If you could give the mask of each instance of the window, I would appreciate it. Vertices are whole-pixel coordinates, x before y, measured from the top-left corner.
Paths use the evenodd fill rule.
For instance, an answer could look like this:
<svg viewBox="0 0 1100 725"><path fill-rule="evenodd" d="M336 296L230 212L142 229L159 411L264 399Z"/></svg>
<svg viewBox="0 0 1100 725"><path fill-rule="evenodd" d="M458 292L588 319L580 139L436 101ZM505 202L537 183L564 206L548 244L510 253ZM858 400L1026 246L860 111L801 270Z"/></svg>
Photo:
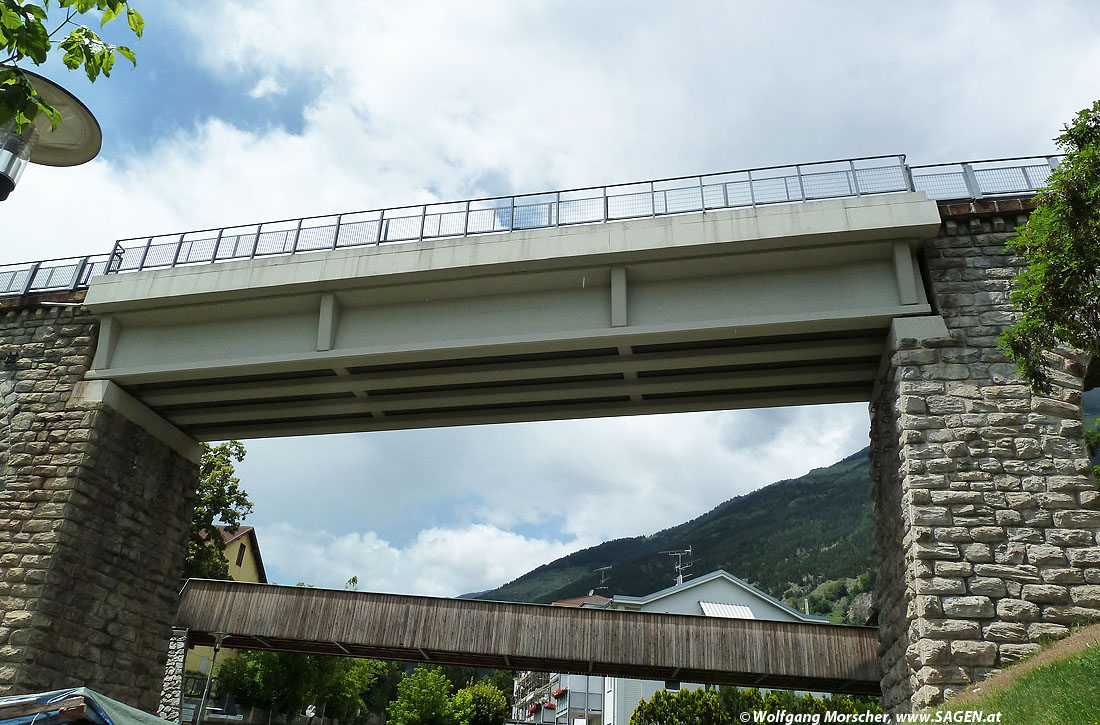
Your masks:
<svg viewBox="0 0 1100 725"><path fill-rule="evenodd" d="M236 560L236 566L239 567L242 565L244 559L246 548L245 544L242 542L238 549Z"/></svg>

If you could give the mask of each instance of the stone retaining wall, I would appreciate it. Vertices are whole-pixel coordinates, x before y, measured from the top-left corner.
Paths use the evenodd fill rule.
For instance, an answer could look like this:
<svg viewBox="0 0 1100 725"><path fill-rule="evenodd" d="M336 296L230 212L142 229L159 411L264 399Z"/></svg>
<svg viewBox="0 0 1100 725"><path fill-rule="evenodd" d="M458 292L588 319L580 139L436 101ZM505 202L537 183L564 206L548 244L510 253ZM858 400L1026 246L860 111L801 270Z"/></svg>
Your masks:
<svg viewBox="0 0 1100 725"><path fill-rule="evenodd" d="M1020 260L1002 251L1011 229L1027 220L1019 201L1000 205L941 207L945 222L942 234L924 244L923 255L934 312L942 315L950 335L936 339L899 339L872 407L872 473L874 480L876 544L881 559L877 594L885 708L901 711L935 704L1000 667L1035 652L1043 639L1065 636L1070 625L1100 616L1100 497L1083 444L1081 414L1084 361L1069 354L1051 357L1056 388L1050 396L1035 395L1015 377L1015 366L997 347L999 334L1018 317L1007 297Z"/></svg>
<svg viewBox="0 0 1100 725"><path fill-rule="evenodd" d="M100 403L82 401L74 392L90 363L96 340L97 322L80 305L80 292L59 298L4 300L0 319L0 539L0 696L82 685L150 711L157 708L194 495L198 468L141 428Z"/></svg>

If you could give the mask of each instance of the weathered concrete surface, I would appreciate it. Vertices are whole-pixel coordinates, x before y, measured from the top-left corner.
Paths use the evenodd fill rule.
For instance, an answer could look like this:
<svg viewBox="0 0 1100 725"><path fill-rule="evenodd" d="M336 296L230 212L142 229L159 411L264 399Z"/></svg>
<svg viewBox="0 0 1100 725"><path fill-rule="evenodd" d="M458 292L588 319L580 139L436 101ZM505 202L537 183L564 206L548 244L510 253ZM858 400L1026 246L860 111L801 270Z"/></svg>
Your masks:
<svg viewBox="0 0 1100 725"><path fill-rule="evenodd" d="M1070 624L1100 615L1100 497L1083 444L1081 416L1083 361L1070 354L1051 356L1057 387L1050 396L1035 395L1015 377L1015 367L997 347L998 335L1018 317L1007 297L1020 261L1002 251L1011 229L1026 220L1026 208L1017 201L943 208L945 223L941 235L923 244L932 307L946 322L946 330L906 334L904 321L897 321L878 396L872 403L872 464L880 570L877 588L885 707L898 710L933 705L1000 667L1036 651L1040 638L1065 636Z"/></svg>
<svg viewBox="0 0 1100 725"><path fill-rule="evenodd" d="M94 352L97 324L76 296L4 301L0 319L0 527L0 696L83 684L144 709L155 709L163 671L197 476L193 449L190 460L168 445L80 388Z"/></svg>

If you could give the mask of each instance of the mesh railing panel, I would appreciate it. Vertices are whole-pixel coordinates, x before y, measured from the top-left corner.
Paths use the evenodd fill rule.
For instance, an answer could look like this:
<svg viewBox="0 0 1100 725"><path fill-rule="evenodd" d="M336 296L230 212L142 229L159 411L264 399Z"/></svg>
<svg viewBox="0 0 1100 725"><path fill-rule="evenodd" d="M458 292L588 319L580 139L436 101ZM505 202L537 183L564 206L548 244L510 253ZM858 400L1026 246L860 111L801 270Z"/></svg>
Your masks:
<svg viewBox="0 0 1100 725"><path fill-rule="evenodd" d="M913 183L916 191L923 191L929 199L942 199L965 198L970 197L964 174L960 172L950 172L913 175Z"/></svg>
<svg viewBox="0 0 1100 725"><path fill-rule="evenodd" d="M908 180L904 169L898 166L890 167L876 167L860 169L856 169L855 175L861 194L872 194L908 191Z"/></svg>
<svg viewBox="0 0 1100 725"><path fill-rule="evenodd" d="M974 173L982 192L989 194L1007 193L1027 190L1029 186L1022 167L978 169Z"/></svg>

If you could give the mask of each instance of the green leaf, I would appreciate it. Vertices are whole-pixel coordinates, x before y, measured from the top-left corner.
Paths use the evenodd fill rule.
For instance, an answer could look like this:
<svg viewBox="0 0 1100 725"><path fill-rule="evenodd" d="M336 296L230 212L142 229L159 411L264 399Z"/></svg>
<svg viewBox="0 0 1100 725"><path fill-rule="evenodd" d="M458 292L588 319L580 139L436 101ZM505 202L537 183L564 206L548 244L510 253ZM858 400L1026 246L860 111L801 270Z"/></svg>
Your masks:
<svg viewBox="0 0 1100 725"><path fill-rule="evenodd" d="M23 22L19 15L7 7L0 7L0 24L5 28L12 30L16 30L23 27Z"/></svg>
<svg viewBox="0 0 1100 725"><path fill-rule="evenodd" d="M104 9L100 25L103 26L117 18L121 13L122 6L120 5L113 8L109 6Z"/></svg>
<svg viewBox="0 0 1100 725"><path fill-rule="evenodd" d="M57 129L63 120L62 115L51 105L40 99L37 102L38 109L47 117L51 124L51 129Z"/></svg>
<svg viewBox="0 0 1100 725"><path fill-rule="evenodd" d="M115 59L115 54L113 46L97 52L96 55L97 61L104 76L110 77L110 72L113 67Z"/></svg>
<svg viewBox="0 0 1100 725"><path fill-rule="evenodd" d="M129 26L138 38L142 37L145 23L143 17L135 10L127 5L127 21Z"/></svg>
<svg viewBox="0 0 1100 725"><path fill-rule="evenodd" d="M75 46L68 49L63 57L63 63L71 70L78 69L83 62L84 58L83 50L81 46Z"/></svg>
<svg viewBox="0 0 1100 725"><path fill-rule="evenodd" d="M116 48L117 52L132 63L135 68L137 64L136 61L136 56L133 50L125 46L117 46Z"/></svg>

